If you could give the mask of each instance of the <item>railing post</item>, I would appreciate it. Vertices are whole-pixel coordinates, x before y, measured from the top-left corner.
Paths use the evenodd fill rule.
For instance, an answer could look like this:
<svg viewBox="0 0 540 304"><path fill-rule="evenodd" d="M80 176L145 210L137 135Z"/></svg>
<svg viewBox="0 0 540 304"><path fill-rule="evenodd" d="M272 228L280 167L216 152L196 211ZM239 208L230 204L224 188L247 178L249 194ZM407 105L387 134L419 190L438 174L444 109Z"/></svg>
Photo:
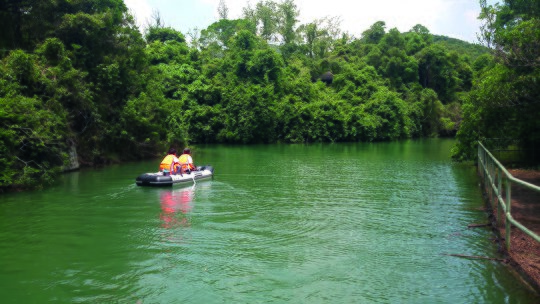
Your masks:
<svg viewBox="0 0 540 304"><path fill-rule="evenodd" d="M491 157L489 162L490 162L488 174L489 188L488 187L489 193L489 197L492 207L494 206L493 193L493 181L494 163Z"/></svg>
<svg viewBox="0 0 540 304"><path fill-rule="evenodd" d="M510 252L511 238L511 221L510 223L509 218L511 215L511 182L508 178L507 180L506 193L506 210L505 221L506 243L507 251Z"/></svg>
<svg viewBox="0 0 540 304"><path fill-rule="evenodd" d="M498 170L498 183L497 190L498 188L497 201L497 218L496 220L499 227L502 223L502 209L500 205L504 203L504 201L499 201L499 196L501 196L502 192L501 193L502 185L502 174L501 170Z"/></svg>
<svg viewBox="0 0 540 304"><path fill-rule="evenodd" d="M481 176L485 187L490 187L491 189L484 188L488 202L493 208L494 201L497 209L497 226L500 228L504 220L505 238L506 248L509 253L511 249L511 230L513 226L540 243L540 236L512 217L511 212L512 199L511 188L514 183L523 186L540 193L540 187L529 183L519 179L514 178L494 156L478 141L479 146L478 153L479 165L482 165ZM502 195L503 180L505 183L505 199ZM493 195L496 195L495 200L493 201Z"/></svg>
<svg viewBox="0 0 540 304"><path fill-rule="evenodd" d="M484 190L487 196L490 206L492 206L492 204L489 189L488 187L489 183L489 177L490 163L490 159L488 158L486 158L485 163L485 172L484 181L485 179L484 186Z"/></svg>
<svg viewBox="0 0 540 304"><path fill-rule="evenodd" d="M483 164L482 149L480 145L478 145L478 171L482 178L483 181Z"/></svg>
<svg viewBox="0 0 540 304"><path fill-rule="evenodd" d="M477 150L477 174L481 175L480 174L481 170L480 171L481 165L481 159L480 150L481 148L479 144L478 143Z"/></svg>

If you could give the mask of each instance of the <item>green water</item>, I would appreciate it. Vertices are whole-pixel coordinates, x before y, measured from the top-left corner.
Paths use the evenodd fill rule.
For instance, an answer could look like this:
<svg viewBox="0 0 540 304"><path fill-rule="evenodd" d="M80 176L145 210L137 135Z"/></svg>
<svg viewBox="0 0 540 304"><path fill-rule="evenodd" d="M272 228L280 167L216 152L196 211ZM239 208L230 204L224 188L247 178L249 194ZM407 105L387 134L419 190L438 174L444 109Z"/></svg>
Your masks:
<svg viewBox="0 0 540 304"><path fill-rule="evenodd" d="M468 229L467 224L487 222L486 213L477 209L483 206L474 167L452 163L449 158L451 140L429 140L395 143L244 146L197 146L193 154L198 165L211 164L215 169L215 178L192 186L163 189L137 187L134 182L138 174L156 170L160 160L127 164L66 174L58 185L43 191L0 195L0 302L5 303L536 303L540 300L524 287L506 266L496 261L463 259L445 254L459 254L499 257L489 228Z"/></svg>

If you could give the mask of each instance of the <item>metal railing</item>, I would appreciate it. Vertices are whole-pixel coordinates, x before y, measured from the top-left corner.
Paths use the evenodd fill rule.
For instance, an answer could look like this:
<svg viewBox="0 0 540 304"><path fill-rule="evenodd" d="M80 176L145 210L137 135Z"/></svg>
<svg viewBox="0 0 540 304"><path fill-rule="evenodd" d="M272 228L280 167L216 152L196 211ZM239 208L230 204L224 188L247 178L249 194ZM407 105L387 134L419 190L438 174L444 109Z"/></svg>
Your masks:
<svg viewBox="0 0 540 304"><path fill-rule="evenodd" d="M512 217L511 212L511 205L512 199L511 192L512 184L517 184L540 193L540 187L534 185L513 177L497 159L479 142L478 145L478 171L481 177L489 202L492 207L496 206L497 212L496 221L499 226L503 224L503 213L504 211L505 239L507 251L510 251L510 243L511 226L513 225L538 242L540 242L540 236L527 228ZM505 194L506 200L503 197ZM504 192L503 191L504 184Z"/></svg>

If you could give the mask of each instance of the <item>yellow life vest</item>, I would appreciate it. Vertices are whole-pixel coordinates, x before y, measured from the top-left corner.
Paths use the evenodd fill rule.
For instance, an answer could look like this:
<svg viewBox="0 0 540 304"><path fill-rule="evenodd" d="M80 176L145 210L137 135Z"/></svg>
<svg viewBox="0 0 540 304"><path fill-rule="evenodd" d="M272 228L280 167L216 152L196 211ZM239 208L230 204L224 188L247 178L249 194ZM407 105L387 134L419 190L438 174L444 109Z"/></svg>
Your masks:
<svg viewBox="0 0 540 304"><path fill-rule="evenodd" d="M175 172L174 164L175 166L176 162L174 161L175 155L171 154L169 154L163 159L159 167L159 171L169 170L171 172Z"/></svg>
<svg viewBox="0 0 540 304"><path fill-rule="evenodd" d="M190 155L188 154L182 154L179 159L179 162L181 166L182 172L184 172L188 170L195 170L195 167L193 163L191 162L190 164L189 161Z"/></svg>

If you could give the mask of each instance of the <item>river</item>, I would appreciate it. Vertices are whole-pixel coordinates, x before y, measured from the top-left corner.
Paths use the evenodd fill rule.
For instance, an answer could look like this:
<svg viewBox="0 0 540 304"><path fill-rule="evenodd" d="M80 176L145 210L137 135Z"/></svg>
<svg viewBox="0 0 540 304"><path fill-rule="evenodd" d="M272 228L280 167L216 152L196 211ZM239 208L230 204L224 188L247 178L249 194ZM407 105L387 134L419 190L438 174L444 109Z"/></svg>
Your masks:
<svg viewBox="0 0 540 304"><path fill-rule="evenodd" d="M3 303L370 303L538 303L539 299L521 283L506 265L497 261L460 258L448 254L457 254L500 258L490 228L467 228L468 224L488 222L475 171L472 165L454 163L449 159L453 140L434 139L388 143L360 143L293 145L263 145L243 146L203 145L194 147L194 160L199 165L212 165L215 169L215 179L169 188L148 188L135 186L135 177L141 173L155 171L160 160L115 165L100 169L87 169L63 175L58 184L44 190L0 195L0 298Z"/></svg>

